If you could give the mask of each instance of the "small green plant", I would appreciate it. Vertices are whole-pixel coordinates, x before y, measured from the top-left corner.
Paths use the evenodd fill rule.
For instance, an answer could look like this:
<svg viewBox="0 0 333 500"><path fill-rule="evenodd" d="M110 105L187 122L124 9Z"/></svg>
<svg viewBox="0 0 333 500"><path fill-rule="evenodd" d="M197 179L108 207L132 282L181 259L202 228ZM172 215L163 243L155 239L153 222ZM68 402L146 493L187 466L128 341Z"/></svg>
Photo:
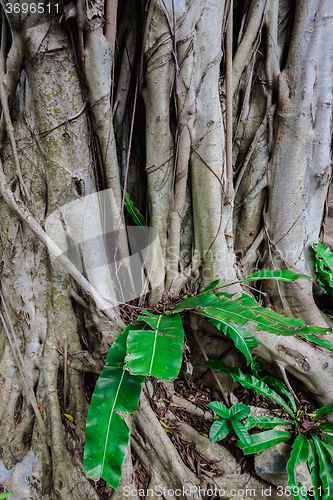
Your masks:
<svg viewBox="0 0 333 500"><path fill-rule="evenodd" d="M294 500L306 500L307 496L303 485L296 479L296 466L303 462L307 463L313 482L313 497L317 500L330 500L333 489L333 436L328 433L333 433L333 423L320 420L328 413L333 413L333 404L318 409L312 414L306 414L297 410L294 398L282 381L267 374L260 378L253 369L251 374L245 374L241 369L229 366L218 360L209 360L206 365L222 373L229 373L235 382L239 382L245 388L252 389L278 403L288 415L288 419L265 416L261 417L249 416L243 426L246 433L253 428L262 429L269 429L259 433L243 435L243 440L234 426L235 431L240 439L235 445L242 448L245 455L261 452L291 439L291 435L295 435L289 460L287 464L288 480L288 487ZM214 426L216 421L211 428L210 441L217 441L226 437L229 431L224 435L222 431L215 440L214 436L215 432ZM292 434L285 430L275 430L274 427L283 424L293 424ZM209 406L219 415L216 401ZM249 414L251 410L242 404L247 409ZM251 366L256 363L253 359ZM247 414L244 408L243 415ZM244 436L248 437L245 442Z"/></svg>
<svg viewBox="0 0 333 500"><path fill-rule="evenodd" d="M333 255L331 251L327 246L323 245L319 239L317 245L316 243L312 246L315 253L315 269L317 280L319 285L325 288L325 289L333 301Z"/></svg>
<svg viewBox="0 0 333 500"><path fill-rule="evenodd" d="M312 341L333 349L331 344L327 341L317 339L312 335L329 333L327 329L308 326L301 320L293 318L287 318L271 310L263 308L252 298L245 294L236 300L229 294L220 291L225 285L218 287L218 279L198 295L184 298L178 307L163 314L154 314L143 310L135 323L127 326L112 345L102 372L97 382L90 406L87 419L83 469L88 476L96 480L102 477L117 490L121 476L121 467L127 448L129 437L129 430L121 414L129 414L135 411L139 399L142 383L149 374L169 381L177 377L182 363L184 338L181 313L185 311L190 311L206 318L233 340L237 348L244 354L248 364L255 370L255 363L250 350L258 345L256 339L244 325L249 321L256 323L256 330L263 330L279 335L303 335ZM300 275L288 270L280 271L262 270L238 282L273 278L285 281L292 281L299 278L310 278L305 275ZM234 416L230 410L227 420L241 432L243 439L247 439L240 422L242 413Z"/></svg>
<svg viewBox="0 0 333 500"><path fill-rule="evenodd" d="M130 200L129 195L126 191L125 193L125 197L124 204L127 211L131 216L133 221L137 226L141 227L145 227L146 225L145 220L143 216L140 212L135 206L133 202L133 201Z"/></svg>
<svg viewBox="0 0 333 500"><path fill-rule="evenodd" d="M251 440L250 436L244 425L240 421L244 419L250 414L250 408L246 405L237 403L229 409L223 404L219 402L213 402L208 404L208 405L215 413L221 417L214 422L210 430L209 437L211 442L216 442L222 440L229 434L231 425L242 443L246 445L250 444Z"/></svg>

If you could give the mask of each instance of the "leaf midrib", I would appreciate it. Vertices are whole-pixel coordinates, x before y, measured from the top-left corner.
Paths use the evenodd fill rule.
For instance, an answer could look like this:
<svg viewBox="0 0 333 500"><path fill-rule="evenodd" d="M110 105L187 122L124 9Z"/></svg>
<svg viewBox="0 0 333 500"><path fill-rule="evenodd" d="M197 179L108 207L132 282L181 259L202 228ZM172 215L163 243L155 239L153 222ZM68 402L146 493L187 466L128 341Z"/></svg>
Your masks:
<svg viewBox="0 0 333 500"><path fill-rule="evenodd" d="M158 332L159 324L161 320L162 316L161 314L158 319L156 327L154 336L153 349L152 353L150 366L149 370L149 374L151 374L152 369L154 361L155 351L156 351L156 347Z"/></svg>
<svg viewBox="0 0 333 500"><path fill-rule="evenodd" d="M120 389L123 379L125 375L125 371L123 368L122 373L117 389L113 404L110 412L110 416L108 421L107 432L106 436L104 449L103 454L102 467L104 472L104 468L106 452L108 442L108 438L111 426L111 422L116 403Z"/></svg>

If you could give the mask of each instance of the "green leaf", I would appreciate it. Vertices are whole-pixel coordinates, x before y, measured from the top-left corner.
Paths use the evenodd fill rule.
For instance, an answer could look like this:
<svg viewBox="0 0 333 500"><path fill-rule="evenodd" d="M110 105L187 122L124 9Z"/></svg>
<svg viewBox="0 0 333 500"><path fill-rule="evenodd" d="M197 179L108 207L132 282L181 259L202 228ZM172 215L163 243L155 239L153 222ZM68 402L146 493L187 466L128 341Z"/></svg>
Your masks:
<svg viewBox="0 0 333 500"><path fill-rule="evenodd" d="M286 431L273 430L269 430L261 433L250 435L251 441L249 445L245 446L239 442L236 443L236 446L242 448L245 455L261 452L266 450L290 439L290 434Z"/></svg>
<svg viewBox="0 0 333 500"><path fill-rule="evenodd" d="M181 366L183 354L182 350L184 342L184 332L180 315L167 316L159 315L157 316L141 317L137 318L145 322L153 329L145 330L131 329L128 335L127 342L127 353L126 357L127 367L133 375L150 375L167 380L177 377Z"/></svg>
<svg viewBox="0 0 333 500"><path fill-rule="evenodd" d="M319 493L321 485L321 481L319 473L319 463L315 445L311 438L308 440L309 446L308 467L310 472L313 485L313 490L312 488L313 496L314 500L321 500L321 496Z"/></svg>
<svg viewBox="0 0 333 500"><path fill-rule="evenodd" d="M125 368L124 361L126 350L126 341L128 334L135 325L128 325L112 345L102 372L97 382L88 413L86 428L86 442L84 450L84 460L83 471L87 472L87 476L97 480L101 477L117 490L121 476L121 466L126 452L129 436L129 430L123 418L116 411L124 413L133 413L136 409L141 390L141 384L145 378L131 375Z"/></svg>
<svg viewBox="0 0 333 500"><path fill-rule="evenodd" d="M313 245L313 248L315 252L315 261L316 271L321 279L322 280L324 279L329 287L332 288L333 286L333 255L329 248L321 243L320 239L318 239L318 243Z"/></svg>
<svg viewBox="0 0 333 500"><path fill-rule="evenodd" d="M322 500L329 500L332 498L333 486L333 465L331 461L330 456L318 436L313 435L312 439L313 439L315 445L318 458L319 468L319 474L322 484L323 492L322 496Z"/></svg>
<svg viewBox="0 0 333 500"><path fill-rule="evenodd" d="M292 492L293 500L308 500L306 495L302 495L302 484L298 482L296 475L296 467L303 462L307 462L309 455L309 444L305 434L299 433L296 438L292 446L292 450L287 464L288 482L288 486Z"/></svg>
<svg viewBox="0 0 333 500"><path fill-rule="evenodd" d="M253 360L252 355L250 351L259 345L256 339L248 329L244 326L239 326L232 323L228 323L213 319L208 320L219 330L234 341L235 347L242 352L246 359L246 364L250 365Z"/></svg>
<svg viewBox="0 0 333 500"><path fill-rule="evenodd" d="M207 406L211 409L218 415L223 418L224 418L228 419L230 414L229 415L229 410L225 405L220 402L216 402L218 401L210 403Z"/></svg>
<svg viewBox="0 0 333 500"><path fill-rule="evenodd" d="M296 414L297 407L296 409L296 404L293 396L282 381L270 375L266 375L262 377L260 377L260 380L267 384L269 387L281 396L286 396L290 402L293 409Z"/></svg>
<svg viewBox="0 0 333 500"><path fill-rule="evenodd" d="M245 424L245 429L249 430L254 427L262 429L269 429L273 428L278 425L283 425L290 424L290 421L280 418L268 416L249 416Z"/></svg>
<svg viewBox="0 0 333 500"><path fill-rule="evenodd" d="M201 291L199 295L203 294L211 290L212 290L217 287L218 283L219 283L219 279L214 280L212 283L211 283L203 290Z"/></svg>
<svg viewBox="0 0 333 500"><path fill-rule="evenodd" d="M243 445L250 445L251 443L251 437L245 427L242 423L235 419L231 419L231 423L235 432Z"/></svg>
<svg viewBox="0 0 333 500"><path fill-rule="evenodd" d="M250 408L246 405L241 403L237 403L232 406L229 411L230 416L229 418L233 420L242 420L246 418L247 418L250 413Z"/></svg>
<svg viewBox="0 0 333 500"><path fill-rule="evenodd" d="M328 443L330 443L333 447L333 436L329 434L323 433L322 435L324 436Z"/></svg>
<svg viewBox="0 0 333 500"><path fill-rule="evenodd" d="M331 458L332 461L333 459L333 436L331 436L325 433L322 433L321 436L325 438L327 442L322 441L322 443L326 449L329 454Z"/></svg>
<svg viewBox="0 0 333 500"><path fill-rule="evenodd" d="M210 429L209 436L209 438L211 442L215 442L219 441L223 439L229 434L230 430L230 426L228 420L224 419L219 419L213 423Z"/></svg>
<svg viewBox="0 0 333 500"><path fill-rule="evenodd" d="M310 276L303 274L296 273L292 271L287 269L281 270L275 270L263 269L247 277L245 281L254 281L266 279L277 279L283 281L290 282L302 278L308 279L312 279Z"/></svg>
<svg viewBox="0 0 333 500"><path fill-rule="evenodd" d="M256 356L253 356L253 358L250 367L252 374L258 378L261 378L259 374L263 369L263 363L262 363L258 361L257 360Z"/></svg>
<svg viewBox="0 0 333 500"><path fill-rule="evenodd" d="M333 346L331 342L327 340L320 339L312 335L308 334L309 335L301 334L301 336L305 338L309 341L313 343L326 348L331 351L333 351Z"/></svg>
<svg viewBox="0 0 333 500"><path fill-rule="evenodd" d="M318 409L314 412L315 414L315 418L314 416L313 421L315 421L319 419L328 413L332 413L333 411L333 404L331 404L324 407L322 407Z"/></svg>
<svg viewBox="0 0 333 500"><path fill-rule="evenodd" d="M143 216L140 212L134 205L134 204L130 199L128 194L126 191L125 196L125 206L128 212L131 216L135 224L139 226L146 226L145 220Z"/></svg>
<svg viewBox="0 0 333 500"><path fill-rule="evenodd" d="M277 279L283 281L290 282L300 278L313 279L309 276L304 274L299 274L294 272L287 269L283 270L275 270L263 269L243 279L232 283L223 285L217 288L221 288L229 286L232 284L241 283L251 281L263 280L268 279Z"/></svg>
<svg viewBox="0 0 333 500"><path fill-rule="evenodd" d="M245 294L236 300L232 300L228 294L224 294L217 298L213 292L199 296L184 299L174 312L179 312L189 309L194 309L194 312L210 319L214 319L218 321L232 323L243 326L250 320L256 323L256 330L262 330L279 335L310 334L325 334L329 332L329 329L312 326L307 326L302 320L295 318L288 318L273 311L262 307L251 297Z"/></svg>
<svg viewBox="0 0 333 500"><path fill-rule="evenodd" d="M234 367L227 365L221 361L219 360L210 360L205 363L209 366L209 367L221 373L224 373L233 375L237 376L240 370L238 367Z"/></svg>
<svg viewBox="0 0 333 500"><path fill-rule="evenodd" d="M214 293L210 291L210 292L200 294L199 296L193 296L184 298L181 302L172 312L173 314L182 312L185 310L190 310L198 308L204 308L212 304L217 303L218 299Z"/></svg>
<svg viewBox="0 0 333 500"><path fill-rule="evenodd" d="M9 498L9 497L11 494L11 492L4 492L6 493L1 493L0 496L0 500Z"/></svg>
<svg viewBox="0 0 333 500"><path fill-rule="evenodd" d="M314 429L321 429L325 430L329 432L333 432L333 422L321 422L319 426Z"/></svg>
<svg viewBox="0 0 333 500"><path fill-rule="evenodd" d="M234 381L240 383L244 387L255 390L256 392L260 393L278 403L284 408L286 412L294 418L294 413L289 407L285 401L281 397L281 396L274 391L266 384L252 375L246 375L238 368L233 367L229 367L221 361L217 360L212 360L205 362L208 366L220 372L225 373L230 373Z"/></svg>

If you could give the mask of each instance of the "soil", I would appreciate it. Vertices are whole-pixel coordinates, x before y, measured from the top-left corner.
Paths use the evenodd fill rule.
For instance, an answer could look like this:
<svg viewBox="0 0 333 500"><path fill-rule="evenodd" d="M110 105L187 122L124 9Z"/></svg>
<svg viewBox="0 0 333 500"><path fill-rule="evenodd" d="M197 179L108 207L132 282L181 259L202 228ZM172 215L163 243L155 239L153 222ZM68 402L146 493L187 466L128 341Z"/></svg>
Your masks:
<svg viewBox="0 0 333 500"><path fill-rule="evenodd" d="M171 411L179 419L189 424L202 435L209 436L209 431L213 421L187 412L187 410L172 403L172 396L163 383L152 377L148 377L154 388L154 394L150 401L151 406L187 467L195 473L202 481L206 482L215 477L223 474L223 470L215 463L209 460L197 451L195 443L188 443L182 438L174 424L166 415ZM209 389L196 385L181 374L174 382L175 394L186 399L199 408L206 412L213 414L207 405L214 399ZM255 406L268 409L278 417L287 417L278 404L252 390L240 387L234 392L240 402L249 406ZM228 449L240 465L242 473L249 472L253 477L258 477L254 468L254 456L244 456L241 449L235 446L239 438L232 430L227 437L219 443ZM290 376L290 383L293 388L298 399L297 409L305 415L314 411L316 406L310 395L306 394L296 379ZM135 475L138 489L146 490L149 483L149 476L135 456L133 459ZM219 500L219 497L215 496L209 500ZM157 402L165 405L157 405Z"/></svg>

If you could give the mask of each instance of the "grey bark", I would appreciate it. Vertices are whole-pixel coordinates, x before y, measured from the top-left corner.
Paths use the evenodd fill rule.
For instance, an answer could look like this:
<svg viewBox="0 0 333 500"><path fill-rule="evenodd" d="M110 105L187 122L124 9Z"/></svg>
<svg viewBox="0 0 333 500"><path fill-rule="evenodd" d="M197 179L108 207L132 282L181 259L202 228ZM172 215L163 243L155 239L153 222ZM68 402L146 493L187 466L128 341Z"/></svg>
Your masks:
<svg viewBox="0 0 333 500"><path fill-rule="evenodd" d="M123 325L118 308L104 306L115 298L111 274L99 267L86 275L77 269L64 268L56 254L45 247L44 226L47 217L56 213L58 224L51 236L63 252L66 248L64 205L96 192L102 176L111 193L109 203L114 220L122 227L122 183L129 163L128 182L131 197L137 187L138 169L134 160L145 158L146 192L148 223L158 230L163 254L149 256L154 262L149 282L158 284L148 295L152 303L183 290L204 287L217 277L225 284L243 271L235 266L235 251L241 256L246 274L261 265L283 267L314 274L310 246L319 237L330 174L332 70L332 20L330 1L251 1L243 13L240 7L234 14L237 39L233 65L234 98L234 200L226 197L224 91L221 61L224 55L225 3L216 0L171 2L152 0L147 7L142 48L139 40L140 24L130 12L131 0L119 16L119 38L115 65L103 29L104 4L101 0L88 8L85 23L80 16L74 53L69 30L60 23L41 24L20 33L18 19L8 16L11 46L0 45L4 61L0 96L4 112L0 123L1 171L1 293L9 313L0 326L0 399L7 404L0 406L0 482L12 486L21 471L29 471L32 483L24 485L32 499L97 499L97 494L81 471L84 429L88 406L84 393L83 372L99 373L109 349ZM295 375L323 405L332 401L332 364L328 351L295 338L275 337L264 332L255 332L260 344L258 355ZM145 399L131 421L132 445L151 477L151 486L171 480L174 486L196 482L196 477L183 465ZM309 323L327 324L312 300L311 285L267 285L268 299L277 309L299 316ZM138 109L145 113L145 139L141 145L140 118L135 117L132 152L137 147L141 155L127 162L130 140L129 113L133 83L139 81L144 103L139 99ZM24 377L34 389L38 410L48 432L45 438L24 388ZM218 455L218 446L204 447L203 438L183 426L184 434L212 457ZM23 362L18 361L5 334L13 324ZM128 247L124 231L113 256L127 259ZM75 434L64 431L63 409L75 419ZM121 486L131 484L133 473L128 454ZM98 213L98 232L105 227L101 209ZM104 264L109 257L102 244L99 256ZM64 14L75 23L74 9ZM121 498L120 493L109 491L109 498ZM100 299L90 290L92 286L101 291ZM65 392L68 396L63 408L59 404ZM6 112L7 99L13 128ZM95 236L96 226L85 237ZM26 437L31 435L31 444L25 445ZM162 469L151 464L154 457ZM140 62L140 80L136 73ZM67 388L63 390L65 371Z"/></svg>

